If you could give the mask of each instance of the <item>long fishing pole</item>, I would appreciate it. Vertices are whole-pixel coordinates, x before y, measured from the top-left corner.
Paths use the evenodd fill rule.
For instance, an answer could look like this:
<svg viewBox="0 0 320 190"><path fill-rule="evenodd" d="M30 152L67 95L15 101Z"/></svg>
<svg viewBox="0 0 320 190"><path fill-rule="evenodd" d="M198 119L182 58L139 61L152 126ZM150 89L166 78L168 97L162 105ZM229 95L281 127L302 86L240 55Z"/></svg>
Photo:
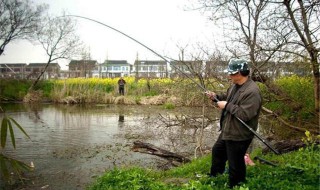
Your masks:
<svg viewBox="0 0 320 190"><path fill-rule="evenodd" d="M276 154L279 155L280 153L275 149L264 139L254 130L242 120L238 117L236 116L235 116L238 121L239 121L248 129L259 139L268 147Z"/></svg>
<svg viewBox="0 0 320 190"><path fill-rule="evenodd" d="M155 51L139 41L123 32L115 28L96 20L90 18L77 15L65 15L63 16L75 17L85 19L100 24L109 28L123 35L139 44L155 54L156 55L162 59L184 75L188 78L200 88L205 92L207 92L207 90L205 87L198 83L192 78L180 69L172 64L164 57L160 54ZM236 119L237 119L246 127L260 140L268 147L274 152L277 154L279 154L279 152L277 151L266 141L255 131L243 121L240 118L236 117ZM215 96L215 101L219 101Z"/></svg>
<svg viewBox="0 0 320 190"><path fill-rule="evenodd" d="M90 18L77 15L64 15L67 16L72 17L76 17L92 21L107 27L123 35L139 44L155 54L156 55L162 59L167 63L168 63L173 67L184 75L188 78L205 92L208 91L202 85L198 83L192 78L185 73L180 69L177 67L176 67L169 61L163 56L147 46L141 42L132 37L121 31L115 28L101 22ZM175 59L174 61L176 61Z"/></svg>

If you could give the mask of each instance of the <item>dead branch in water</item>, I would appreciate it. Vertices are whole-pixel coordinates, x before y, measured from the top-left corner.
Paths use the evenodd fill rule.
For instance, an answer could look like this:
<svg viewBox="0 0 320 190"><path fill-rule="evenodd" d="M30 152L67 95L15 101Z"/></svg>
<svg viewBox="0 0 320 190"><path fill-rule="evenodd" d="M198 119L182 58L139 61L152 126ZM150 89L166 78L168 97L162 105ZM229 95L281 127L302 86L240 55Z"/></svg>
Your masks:
<svg viewBox="0 0 320 190"><path fill-rule="evenodd" d="M190 159L187 158L181 155L165 150L149 143L145 143L140 141L135 141L132 149L134 152L138 152L143 153L154 155L167 159L171 161L177 161L181 163L185 163L190 162Z"/></svg>
<svg viewBox="0 0 320 190"><path fill-rule="evenodd" d="M193 135L192 135L194 139L196 142L196 146L194 152L194 157L197 158L197 154L199 151L202 156L203 154L203 137L204 129L211 125L216 121L220 119L212 119L205 115L205 107L203 107L202 110L202 115L197 116L193 115L192 116L188 115L184 115L171 117L168 116L166 117L160 114L159 115L159 120L161 123L161 125L163 125L168 128L169 127L173 127L177 126L189 129L194 129ZM198 130L200 130L199 134L198 135Z"/></svg>
<svg viewBox="0 0 320 190"><path fill-rule="evenodd" d="M159 119L161 123L165 125L165 127L181 126L187 128L200 128L204 123L204 128L208 127L211 124L215 121L220 120L218 119L211 119L207 117L199 116L191 116L187 115L175 116L174 118L170 118L168 115L167 117L160 114L159 115Z"/></svg>

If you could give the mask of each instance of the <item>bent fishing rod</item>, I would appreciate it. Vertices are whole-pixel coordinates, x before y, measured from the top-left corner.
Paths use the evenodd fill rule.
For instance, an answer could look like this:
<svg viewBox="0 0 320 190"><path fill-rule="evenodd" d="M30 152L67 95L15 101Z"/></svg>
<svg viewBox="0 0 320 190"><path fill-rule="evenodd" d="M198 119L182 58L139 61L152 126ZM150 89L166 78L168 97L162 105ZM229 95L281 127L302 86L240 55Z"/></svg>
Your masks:
<svg viewBox="0 0 320 190"><path fill-rule="evenodd" d="M167 63L168 63L174 68L180 72L188 78L195 84L205 92L207 91L203 86L198 83L192 78L185 73L179 68L175 66L163 56L147 46L141 42L123 32L113 27L96 20L90 18L77 15L65 15L63 16L75 17L84 19L95 22L96 23L100 24L109 28L121 34L139 44L147 49L162 59ZM178 60L171 59L171 60L176 61Z"/></svg>
<svg viewBox="0 0 320 190"><path fill-rule="evenodd" d="M200 84L198 83L192 78L184 72L179 68L170 63L165 57L158 53L141 42L132 37L125 33L115 28L101 22L87 17L76 15L64 15L66 18L66 16L71 17L75 17L88 20L102 25L119 33L130 39L144 47L168 63L174 68L191 80L194 83L206 93L207 91L207 89ZM276 150L265 140L255 131L248 125L242 120L236 116L235 116L237 120L238 120L260 140L276 154L278 154L280 153ZM214 101L220 101L215 97L214 97Z"/></svg>

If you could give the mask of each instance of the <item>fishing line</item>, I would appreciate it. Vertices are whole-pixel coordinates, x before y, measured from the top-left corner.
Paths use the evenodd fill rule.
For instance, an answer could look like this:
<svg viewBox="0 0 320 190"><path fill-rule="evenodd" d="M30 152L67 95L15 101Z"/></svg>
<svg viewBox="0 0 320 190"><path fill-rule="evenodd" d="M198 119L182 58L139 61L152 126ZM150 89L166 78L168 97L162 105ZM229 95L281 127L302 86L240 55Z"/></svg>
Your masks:
<svg viewBox="0 0 320 190"><path fill-rule="evenodd" d="M146 45L132 37L121 31L115 28L101 22L90 18L77 15L65 15L63 16L75 17L84 19L92 21L107 27L123 35L137 43L144 47L162 59L167 63L168 63L174 68L180 72L188 78L206 93L207 89L200 84L195 81L195 80L185 73L180 69L177 67L176 67L169 61L163 56L152 49L150 48ZM171 60L176 61L178 60L171 59Z"/></svg>
<svg viewBox="0 0 320 190"><path fill-rule="evenodd" d="M207 90L205 87L198 83L192 78L180 69L181 68L176 67L169 61L163 56L152 49L150 48L146 45L132 37L121 31L115 28L101 22L87 17L76 15L64 15L64 17L75 17L85 19L100 24L109 28L121 34L139 44L155 54L156 55L162 59L167 63L168 63L174 68L180 72L188 78L200 88L205 92L207 92ZM237 120L238 120L260 140L275 153L278 154L280 153L276 150L266 141L255 131L242 120L239 118L235 116ZM217 102L219 101L215 96L213 101ZM170 60L177 61L173 59L172 59Z"/></svg>

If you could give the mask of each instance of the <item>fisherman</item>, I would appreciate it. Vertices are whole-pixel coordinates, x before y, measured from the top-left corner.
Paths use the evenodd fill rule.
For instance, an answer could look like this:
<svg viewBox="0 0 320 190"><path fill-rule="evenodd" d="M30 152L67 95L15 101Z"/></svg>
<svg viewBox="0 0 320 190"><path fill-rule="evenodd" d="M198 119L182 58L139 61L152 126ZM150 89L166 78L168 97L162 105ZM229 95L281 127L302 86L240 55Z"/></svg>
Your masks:
<svg viewBox="0 0 320 190"><path fill-rule="evenodd" d="M206 94L210 99L216 102L218 107L222 110L220 121L220 128L221 132L212 149L212 160L210 173L210 177L214 177L225 172L226 163L228 160L229 170L229 187L232 188L242 182L245 182L246 178L246 167L244 158L247 150L254 136L255 135L238 120L240 119L250 126L256 131L258 124L258 120L262 104L262 97L259 88L255 82L249 77L250 71L247 61L240 59L231 59L228 64L227 72L233 84L229 88L226 93L218 95L214 92L207 91Z"/></svg>
<svg viewBox="0 0 320 190"><path fill-rule="evenodd" d="M121 76L119 80L118 79L119 93L120 95L124 95L124 87L126 83L126 82Z"/></svg>

